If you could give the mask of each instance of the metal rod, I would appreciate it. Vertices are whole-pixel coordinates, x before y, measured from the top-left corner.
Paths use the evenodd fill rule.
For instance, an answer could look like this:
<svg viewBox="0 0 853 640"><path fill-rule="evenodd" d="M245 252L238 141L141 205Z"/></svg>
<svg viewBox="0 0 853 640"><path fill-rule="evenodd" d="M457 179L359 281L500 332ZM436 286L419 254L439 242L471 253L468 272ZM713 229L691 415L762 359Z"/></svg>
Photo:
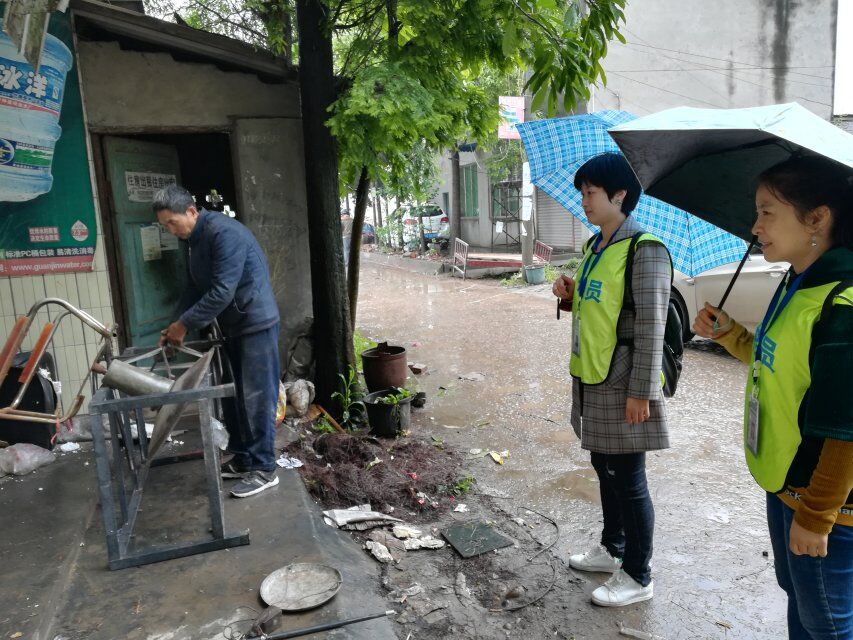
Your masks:
<svg viewBox="0 0 853 640"><path fill-rule="evenodd" d="M721 311L735 283L741 272L744 265L752 251L758 240L757 236L753 235L750 243L739 265L721 299L718 307Z"/></svg>
<svg viewBox="0 0 853 640"><path fill-rule="evenodd" d="M27 315L30 322L27 326L27 330L39 309L50 304L55 304L61 306L77 317L91 328L108 339L112 339L112 332L104 325L88 313L75 307L63 299L57 298L46 298L34 304L30 309Z"/></svg>
<svg viewBox="0 0 853 640"><path fill-rule="evenodd" d="M344 627L356 623L385 617L396 613L396 611L389 610L382 613L365 616L329 623L314 626L296 630L280 632L272 634L260 636L252 636L245 640L284 640L303 636L324 631Z"/></svg>

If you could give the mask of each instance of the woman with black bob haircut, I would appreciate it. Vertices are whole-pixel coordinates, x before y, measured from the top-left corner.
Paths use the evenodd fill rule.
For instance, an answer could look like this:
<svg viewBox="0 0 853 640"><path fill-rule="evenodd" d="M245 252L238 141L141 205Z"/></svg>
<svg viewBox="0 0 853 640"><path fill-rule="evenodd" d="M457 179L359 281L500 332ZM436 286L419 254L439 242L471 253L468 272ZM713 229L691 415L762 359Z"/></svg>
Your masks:
<svg viewBox="0 0 853 640"><path fill-rule="evenodd" d="M661 378L664 333L670 294L672 272L669 252L658 239L645 232L631 215L639 200L641 188L626 160L620 154L608 153L594 157L578 169L574 179L587 219L600 230L586 244L576 280L562 275L552 289L565 309L570 303L573 317L570 371L572 378L571 423L582 448L591 452L591 461L599 479L604 526L600 539L588 552L570 556L570 566L577 570L613 573L609 580L593 592L591 601L602 606L623 606L653 597L650 563L653 548L654 510L648 488L645 467L646 452L670 447ZM630 274L630 290L625 286Z"/></svg>
<svg viewBox="0 0 853 640"><path fill-rule="evenodd" d="M755 335L707 302L694 323L696 334L713 339L748 366L743 432L745 458L755 480L766 492L767 517L778 584L788 594L787 627L792 640L850 640L853 636L853 404L850 378L853 353L853 171L823 157L795 157L770 168L760 176L755 198L757 217L752 230L762 245L765 258L771 262L788 262L792 267L779 287Z"/></svg>

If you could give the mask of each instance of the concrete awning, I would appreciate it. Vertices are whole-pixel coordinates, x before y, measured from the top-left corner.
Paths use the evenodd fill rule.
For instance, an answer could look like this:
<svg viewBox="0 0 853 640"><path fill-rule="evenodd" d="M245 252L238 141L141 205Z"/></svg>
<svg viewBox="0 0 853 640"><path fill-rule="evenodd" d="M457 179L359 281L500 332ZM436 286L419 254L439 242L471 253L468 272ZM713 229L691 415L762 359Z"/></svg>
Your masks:
<svg viewBox="0 0 853 640"><path fill-rule="evenodd" d="M118 7L93 0L72 0L71 5L78 29L85 24L92 25L102 31L128 40L153 46L159 49L187 55L195 60L212 62L231 70L246 70L276 80L294 80L297 76L297 70L284 59L265 51L259 50L250 45L228 37L161 20L135 11Z"/></svg>

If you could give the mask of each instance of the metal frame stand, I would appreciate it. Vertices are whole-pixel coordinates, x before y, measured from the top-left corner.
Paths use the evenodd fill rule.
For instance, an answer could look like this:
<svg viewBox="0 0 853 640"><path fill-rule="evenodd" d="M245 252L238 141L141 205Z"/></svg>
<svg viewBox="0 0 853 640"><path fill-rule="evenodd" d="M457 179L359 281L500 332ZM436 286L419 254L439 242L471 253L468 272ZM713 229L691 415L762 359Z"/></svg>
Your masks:
<svg viewBox="0 0 853 640"><path fill-rule="evenodd" d="M120 397L113 389L102 387L96 391L89 405L90 418L102 511L106 535L109 569L114 570L249 544L249 532L226 535L225 530L219 451L214 442L212 417L221 399L235 396L234 384L211 385L212 375L208 373L203 386L198 389L133 397ZM209 535L201 539L169 545L138 548L132 544L133 531L143 494L144 486L151 467L199 459L199 453L151 459L148 454L149 440L146 433L143 409L188 402L198 402L211 526ZM107 444L103 428L103 415L108 419L112 442ZM136 422L138 438L134 440L131 430L131 418ZM122 357L133 356L136 350L128 350Z"/></svg>

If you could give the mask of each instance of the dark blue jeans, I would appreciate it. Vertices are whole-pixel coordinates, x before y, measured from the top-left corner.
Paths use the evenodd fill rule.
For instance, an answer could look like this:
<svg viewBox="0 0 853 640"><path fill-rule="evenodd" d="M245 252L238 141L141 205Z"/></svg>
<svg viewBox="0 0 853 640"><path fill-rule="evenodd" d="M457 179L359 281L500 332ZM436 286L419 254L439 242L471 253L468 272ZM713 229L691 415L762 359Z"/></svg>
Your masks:
<svg viewBox="0 0 853 640"><path fill-rule="evenodd" d="M225 350L231 364L237 397L223 399L223 412L229 436L229 450L235 454L235 464L247 470L275 471L275 416L279 389L280 367L278 345L279 323L268 329L242 336L225 339Z"/></svg>
<svg viewBox="0 0 853 640"><path fill-rule="evenodd" d="M599 478L604 525L600 542L612 556L623 558L622 569L643 587L651 582L650 562L653 550L654 510L648 488L645 469L645 453L619 454L604 454L591 452L591 462Z"/></svg>
<svg viewBox="0 0 853 640"><path fill-rule="evenodd" d="M787 619L790 640L853 640L853 527L836 525L828 537L828 555L824 558L793 554L789 549L790 533L794 512L777 495L767 493L767 515L777 580L780 586L788 595Z"/></svg>

